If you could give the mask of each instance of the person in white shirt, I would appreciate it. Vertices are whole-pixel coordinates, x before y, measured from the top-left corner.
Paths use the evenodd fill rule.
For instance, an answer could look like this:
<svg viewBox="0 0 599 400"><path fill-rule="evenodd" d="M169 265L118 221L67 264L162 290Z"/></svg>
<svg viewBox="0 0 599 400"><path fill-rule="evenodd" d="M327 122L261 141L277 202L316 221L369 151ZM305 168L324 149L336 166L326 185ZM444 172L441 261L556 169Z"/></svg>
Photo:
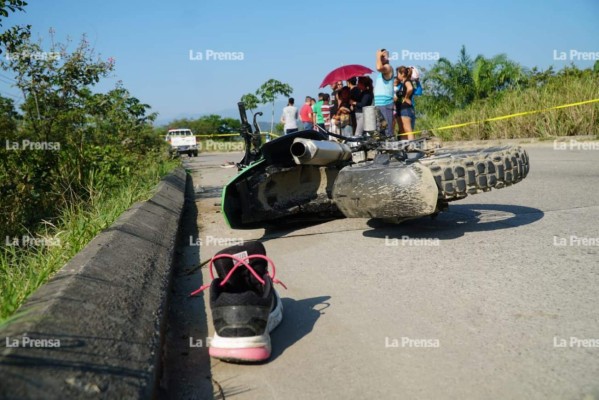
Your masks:
<svg viewBox="0 0 599 400"><path fill-rule="evenodd" d="M284 125L284 130L285 134L289 134L298 131L297 118L298 120L298 111L294 104L294 99L289 97L288 104L284 109L281 117L281 121Z"/></svg>

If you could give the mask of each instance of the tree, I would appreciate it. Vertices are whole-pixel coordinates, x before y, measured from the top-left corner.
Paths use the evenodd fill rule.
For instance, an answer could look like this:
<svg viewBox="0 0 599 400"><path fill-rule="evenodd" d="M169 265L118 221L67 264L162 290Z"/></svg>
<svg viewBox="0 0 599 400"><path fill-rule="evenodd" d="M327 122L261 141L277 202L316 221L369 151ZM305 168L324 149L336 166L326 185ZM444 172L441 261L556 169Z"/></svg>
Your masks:
<svg viewBox="0 0 599 400"><path fill-rule="evenodd" d="M129 91L123 87L122 83L118 82L116 88L106 93L98 93L91 95L86 103L88 125L90 129L90 140L99 145L111 143L116 144L127 143L130 147L136 142L157 117L156 113L147 114L151 107L131 95Z"/></svg>
<svg viewBox="0 0 599 400"><path fill-rule="evenodd" d="M241 124L239 120L238 119L230 118L222 118L221 120L221 124L219 128L219 132L227 133L238 132L239 132L241 128Z"/></svg>
<svg viewBox="0 0 599 400"><path fill-rule="evenodd" d="M516 63L508 59L506 55L502 54L489 58L479 55L473 60L466 51L465 46L462 46L457 62L454 64L446 58L439 59L432 67L424 79L429 97L424 103L436 115L446 115L456 108L462 108L477 100L488 98L502 91L526 82L526 75L524 69Z"/></svg>
<svg viewBox="0 0 599 400"><path fill-rule="evenodd" d="M291 86L274 79L271 79L266 82L260 86L260 88L256 91L256 95L260 98L260 103L265 104L272 103L272 110L271 127L270 131L272 132L274 128L274 103L276 99L279 95L288 96L292 94L293 90ZM268 141L268 135L267 138Z"/></svg>
<svg viewBox="0 0 599 400"><path fill-rule="evenodd" d="M103 60L96 56L84 36L77 47L70 52L65 45L53 41L49 51L44 51L40 42L31 42L29 31L24 31L22 36L3 36L3 44L11 56L0 58L0 68L13 74L17 88L23 92L24 102L20 107L23 114L11 138L16 143L36 143L46 150L9 151L0 147L0 194L0 213L8 215L6 228L0 227L0 233L13 234L33 227L42 219L51 220L63 209L81 201L90 199L97 188L108 190L122 184L150 153L155 155L164 144L153 133L150 125L156 114L147 114L149 106L142 103L120 85L105 94L94 94L91 88L114 69L114 59ZM10 104L0 100L0 114L9 121L15 117Z"/></svg>
<svg viewBox="0 0 599 400"><path fill-rule="evenodd" d="M14 107L14 103L12 99L7 98L0 96L0 131L6 138L4 139L12 139L15 137L17 126L17 122L20 116L16 111Z"/></svg>
<svg viewBox="0 0 599 400"><path fill-rule="evenodd" d="M257 107L260 101L257 96L251 93L247 93L249 94L246 94L241 97L241 101L244 102L246 109L250 110L250 111L254 116L254 111Z"/></svg>
<svg viewBox="0 0 599 400"><path fill-rule="evenodd" d="M4 47L6 43L22 43L30 32L31 25L24 26L16 26L4 32L0 33L0 55L3 52L2 47ZM0 27L2 26L2 22L1 18L5 18L9 16L9 10L11 14L18 11L24 11L24 7L28 4L23 0L0 0Z"/></svg>
<svg viewBox="0 0 599 400"><path fill-rule="evenodd" d="M67 46L53 43L49 52L44 51L40 42L32 42L28 32L22 41L16 39L6 43L7 50L15 55L0 62L0 67L5 70L11 70L15 75L16 86L23 92L25 101L21 108L24 113L24 121L36 138L45 140L80 141L82 129L86 124L85 104L91 97L88 88L99 82L101 78L108 76L114 67L114 59L101 60L94 53L84 36L77 47L72 51L68 51Z"/></svg>
<svg viewBox="0 0 599 400"><path fill-rule="evenodd" d="M27 5L27 2L23 0L0 0L0 17L8 17L9 13L8 12L9 10L14 13L16 11L23 11L25 6ZM2 26L1 22L0 26Z"/></svg>
<svg viewBox="0 0 599 400"><path fill-rule="evenodd" d="M508 59L505 54L500 54L488 59L481 55L477 56L472 67L471 76L472 74L473 95L475 100L483 99L491 96L495 93L516 85L522 82L524 77L523 69L516 63Z"/></svg>
<svg viewBox="0 0 599 400"><path fill-rule="evenodd" d="M551 78L555 76L555 71L553 71L553 66L551 66L545 70L539 70L535 65L529 72L528 70L526 86L529 87L539 87L544 85L548 83Z"/></svg>

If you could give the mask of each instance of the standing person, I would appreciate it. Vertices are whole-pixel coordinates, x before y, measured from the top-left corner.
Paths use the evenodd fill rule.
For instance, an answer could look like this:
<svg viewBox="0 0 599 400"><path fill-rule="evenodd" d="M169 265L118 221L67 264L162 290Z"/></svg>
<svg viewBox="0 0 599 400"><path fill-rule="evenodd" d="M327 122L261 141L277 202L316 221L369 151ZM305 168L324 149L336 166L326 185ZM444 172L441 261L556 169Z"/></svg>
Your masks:
<svg viewBox="0 0 599 400"><path fill-rule="evenodd" d="M284 124L284 130L285 134L293 133L298 131L297 121L298 117L298 111L294 104L294 98L289 98L287 107L284 107L280 122Z"/></svg>
<svg viewBox="0 0 599 400"><path fill-rule="evenodd" d="M302 124L304 130L309 130L313 129L311 100L312 100L310 96L306 96L305 102L301 108L299 113Z"/></svg>
<svg viewBox="0 0 599 400"><path fill-rule="evenodd" d="M401 83L401 86L397 93L397 95L399 106L398 113L401 119L401 125L402 139L410 140L414 140L415 136L412 132L415 121L415 111L413 105L413 92L414 90L412 82L410 81L411 75L411 69L401 65L397 70L398 79Z"/></svg>
<svg viewBox="0 0 599 400"><path fill-rule="evenodd" d="M339 91L343 86L342 81L337 81L331 85L332 92L331 97L330 106L331 104L331 118L330 131L331 133L340 134L340 132L337 125L337 121L335 120L335 116L337 113L338 106L337 99L337 95Z"/></svg>
<svg viewBox="0 0 599 400"><path fill-rule="evenodd" d="M338 94L339 93L335 92L333 100L331 101L330 110L330 132L336 134L340 134L340 132L337 125L336 115L338 110Z"/></svg>
<svg viewBox="0 0 599 400"><path fill-rule="evenodd" d="M356 119L356 129L354 133L355 136L362 136L363 132L364 125L363 114L363 107L371 105L373 101L373 97L372 78L365 76L359 78L357 86L361 91L359 100L352 103L355 111Z"/></svg>
<svg viewBox="0 0 599 400"><path fill-rule="evenodd" d="M393 96L394 95L393 86L394 71L392 67L389 63L389 54L387 50L382 49L377 51L376 56L376 68L379 73L376 78L374 85L374 94L375 106L382 114L387 124L385 134L388 138L393 136Z"/></svg>
<svg viewBox="0 0 599 400"><path fill-rule="evenodd" d="M403 135L403 128L401 120L400 111L401 99L400 101L401 92L403 84L397 74L394 80L394 104L393 127L393 132L395 132L395 126L398 125L398 134L400 139L405 139L405 135Z"/></svg>
<svg viewBox="0 0 599 400"><path fill-rule="evenodd" d="M324 119L322 112L322 108L324 93L319 93L318 96L318 101L312 106L313 114L313 125L317 125L321 128L325 130Z"/></svg>
<svg viewBox="0 0 599 400"><path fill-rule="evenodd" d="M351 124L351 118L350 116L351 112L350 95L350 91L349 87L344 87L339 91L337 93L337 112L335 118L343 136L350 137L353 135L353 130Z"/></svg>
<svg viewBox="0 0 599 400"><path fill-rule="evenodd" d="M331 85L332 92L331 95L332 99L331 104L334 108L335 107L337 106L337 92L342 89L343 85L342 81L338 81Z"/></svg>
<svg viewBox="0 0 599 400"><path fill-rule="evenodd" d="M356 112L353 103L359 101L361 96L361 90L357 87L358 77L352 77L347 81L350 92L350 103L352 103L351 112L350 114L353 132L355 135L356 127L357 127Z"/></svg>
<svg viewBox="0 0 599 400"><path fill-rule="evenodd" d="M323 116L324 122L324 126L327 131L329 131L331 126L331 116L330 111L331 107L329 103L330 98L329 94L324 93L326 94L323 94L323 103L321 106L321 111Z"/></svg>

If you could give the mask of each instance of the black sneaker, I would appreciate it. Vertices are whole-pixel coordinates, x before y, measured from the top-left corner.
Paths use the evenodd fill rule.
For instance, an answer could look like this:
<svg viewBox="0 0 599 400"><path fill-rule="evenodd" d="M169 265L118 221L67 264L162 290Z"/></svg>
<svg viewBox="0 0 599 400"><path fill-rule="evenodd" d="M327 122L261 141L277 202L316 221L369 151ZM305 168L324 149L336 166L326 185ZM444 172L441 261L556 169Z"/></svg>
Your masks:
<svg viewBox="0 0 599 400"><path fill-rule="evenodd" d="M273 283L282 283L275 278L275 266L267 256L263 243L252 241L224 249L215 255L210 263L211 284L203 286L191 294L194 295L210 286L210 303L215 332L210 342L209 354L213 357L229 361L263 361L270 357L271 351L270 332L280 324L283 316L283 307L279 296L273 287ZM211 265L215 267L218 277L214 278ZM268 272L268 263L272 264L272 276Z"/></svg>

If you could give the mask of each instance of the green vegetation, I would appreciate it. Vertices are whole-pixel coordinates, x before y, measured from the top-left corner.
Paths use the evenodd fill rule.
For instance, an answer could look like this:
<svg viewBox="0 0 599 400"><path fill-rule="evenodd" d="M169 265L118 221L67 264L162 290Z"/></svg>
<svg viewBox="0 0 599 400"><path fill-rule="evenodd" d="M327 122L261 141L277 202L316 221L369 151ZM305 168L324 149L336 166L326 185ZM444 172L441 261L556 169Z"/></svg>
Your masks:
<svg viewBox="0 0 599 400"><path fill-rule="evenodd" d="M253 115L254 114L254 110L257 108L260 103L260 101L256 95L251 93L249 93L243 95L240 100L245 104L246 109L250 111Z"/></svg>
<svg viewBox="0 0 599 400"><path fill-rule="evenodd" d="M134 97L120 84L106 93L93 93L92 87L114 70L114 61L96 56L84 36L74 50L55 42L52 31L52 46L46 52L41 43L32 41L30 27L13 27L0 35L0 50L8 56L1 59L0 68L14 76L14 86L22 92L24 100L17 111L14 101L0 96L0 131L2 144L0 148L0 242L0 320L10 316L29 295L102 230L111 225L122 212L135 202L148 198L161 177L178 164L169 160L165 143L154 131L152 125L156 115L148 112L150 107ZM22 10L26 3L19 0L0 3L0 19L9 13Z"/></svg>
<svg viewBox="0 0 599 400"><path fill-rule="evenodd" d="M473 61L463 47L455 64L442 57L423 77L424 96L416 98L416 109L418 113L417 129L431 129L530 111L543 110L562 105L599 98L599 62L591 69L580 70L573 66L567 67L556 73L550 68L542 72L535 68L529 71L510 60L503 54L488 59L479 55ZM579 106L526 115L504 120L478 123L463 127L434 131L436 135L448 140L491 139L532 137L545 138L557 136L587 135L598 134L599 118L599 102Z"/></svg>
<svg viewBox="0 0 599 400"><path fill-rule="evenodd" d="M72 203L61 211L60 215L36 229L34 237L40 241L32 246L24 245L23 236L7 238L8 241L17 240L18 246L7 245L4 237L0 253L0 322L12 315L31 293L46 281L84 247L99 233L113 224L119 216L135 202L150 199L158 181L176 166L176 162L154 163L148 159L144 164L140 164L134 173L127 178L127 183L109 190L103 190L100 184L92 181L89 188L90 194L87 201Z"/></svg>

